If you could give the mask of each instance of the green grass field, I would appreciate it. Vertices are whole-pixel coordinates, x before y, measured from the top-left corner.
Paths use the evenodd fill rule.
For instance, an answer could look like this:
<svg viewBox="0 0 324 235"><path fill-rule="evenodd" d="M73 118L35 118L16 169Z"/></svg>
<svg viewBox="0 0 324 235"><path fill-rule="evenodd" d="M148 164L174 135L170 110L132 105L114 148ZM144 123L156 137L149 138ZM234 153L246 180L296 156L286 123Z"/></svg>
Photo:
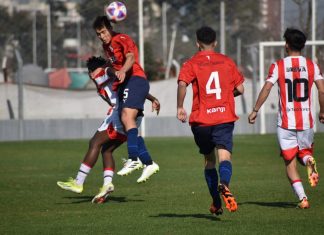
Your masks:
<svg viewBox="0 0 324 235"><path fill-rule="evenodd" d="M282 159L278 156L279 152L275 135L252 135L248 136L236 136L233 157L233 172L231 188L239 204L239 211L230 214L227 210L219 218L208 213L211 201L203 174L203 159L199 154L192 138L147 138L146 141L155 161L160 164L160 172L153 176L146 184L137 184L136 180L140 175L140 170L126 177L114 176L115 191L108 202L100 205L91 204L91 200L102 184L102 164L100 159L88 177L83 193L79 195L64 191L56 185L56 180L64 180L70 176L75 176L87 147L87 140L65 141L48 141L4 142L0 143L0 217L0 234L172 234L324 234L324 183L322 182L315 188L311 188L307 181L305 168L299 167L312 208L306 210L295 209L297 201L286 178ZM315 134L315 152L319 171L324 173L324 134ZM121 158L126 156L126 144L115 153L117 169L122 168Z"/></svg>

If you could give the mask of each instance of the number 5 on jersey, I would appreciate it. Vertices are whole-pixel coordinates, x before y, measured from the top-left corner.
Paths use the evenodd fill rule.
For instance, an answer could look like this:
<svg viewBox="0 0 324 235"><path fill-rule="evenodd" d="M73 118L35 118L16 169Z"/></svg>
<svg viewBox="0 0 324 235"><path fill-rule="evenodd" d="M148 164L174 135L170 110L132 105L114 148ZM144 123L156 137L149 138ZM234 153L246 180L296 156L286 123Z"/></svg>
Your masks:
<svg viewBox="0 0 324 235"><path fill-rule="evenodd" d="M221 90L220 85L218 72L216 71L215 71L211 73L206 85L206 93L209 94L216 94L216 100L222 99L221 98ZM216 88L212 88L212 85L214 82L214 87Z"/></svg>

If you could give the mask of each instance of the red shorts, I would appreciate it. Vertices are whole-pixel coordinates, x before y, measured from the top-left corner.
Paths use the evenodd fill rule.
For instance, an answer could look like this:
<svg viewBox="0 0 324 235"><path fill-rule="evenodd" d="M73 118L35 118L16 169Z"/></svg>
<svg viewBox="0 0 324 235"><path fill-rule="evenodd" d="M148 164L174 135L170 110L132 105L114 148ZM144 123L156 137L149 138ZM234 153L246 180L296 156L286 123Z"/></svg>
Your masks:
<svg viewBox="0 0 324 235"><path fill-rule="evenodd" d="M313 154L313 143L314 133L313 129L309 129L301 131L291 130L284 129L278 126L277 130L277 134L279 143L281 150L281 154L285 160L291 160L295 157L303 158L303 157L308 155L312 156Z"/></svg>

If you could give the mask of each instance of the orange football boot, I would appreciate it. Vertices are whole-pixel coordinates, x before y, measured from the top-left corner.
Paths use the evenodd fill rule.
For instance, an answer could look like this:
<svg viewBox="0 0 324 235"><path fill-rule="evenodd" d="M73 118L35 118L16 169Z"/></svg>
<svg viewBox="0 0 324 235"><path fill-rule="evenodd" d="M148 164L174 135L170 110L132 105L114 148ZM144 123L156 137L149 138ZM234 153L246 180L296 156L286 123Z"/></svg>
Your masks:
<svg viewBox="0 0 324 235"><path fill-rule="evenodd" d="M233 195L230 191L228 187L223 184L219 184L219 188L218 186L219 192L221 193L224 203L225 201L226 207L230 212L235 212L238 208L238 206L235 199Z"/></svg>

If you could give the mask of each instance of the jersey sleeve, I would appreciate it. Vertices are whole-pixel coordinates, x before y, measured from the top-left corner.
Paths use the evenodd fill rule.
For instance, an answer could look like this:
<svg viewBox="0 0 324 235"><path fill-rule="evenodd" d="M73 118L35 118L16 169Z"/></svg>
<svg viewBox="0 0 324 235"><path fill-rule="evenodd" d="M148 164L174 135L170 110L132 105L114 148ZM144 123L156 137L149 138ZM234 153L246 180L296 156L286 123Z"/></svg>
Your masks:
<svg viewBox="0 0 324 235"><path fill-rule="evenodd" d="M110 77L107 73L107 68L103 69L101 69L101 70L93 79L94 82L99 86L103 85L106 82L110 79Z"/></svg>
<svg viewBox="0 0 324 235"><path fill-rule="evenodd" d="M273 84L275 84L277 82L278 78L278 67L276 63L274 63L270 66L269 70L268 75L266 79L266 81L271 82Z"/></svg>
<svg viewBox="0 0 324 235"><path fill-rule="evenodd" d="M179 74L178 78L178 82L181 81L185 82L186 84L190 84L196 77L196 76L193 70L192 66L190 62L185 62L182 67Z"/></svg>
<svg viewBox="0 0 324 235"><path fill-rule="evenodd" d="M235 85L233 86L237 87L244 82L244 77L241 72L240 72L238 68L234 62L232 62L233 64L233 74L232 72L234 79Z"/></svg>
<svg viewBox="0 0 324 235"><path fill-rule="evenodd" d="M321 80L319 79L324 79L321 71L318 65L316 64L314 64L314 68L315 66L314 71L314 81Z"/></svg>
<svg viewBox="0 0 324 235"><path fill-rule="evenodd" d="M136 49L136 45L134 41L127 35L122 34L122 35L119 36L119 41L118 39L119 44L121 44L123 49L122 50L124 55L126 55L128 53L135 53Z"/></svg>

